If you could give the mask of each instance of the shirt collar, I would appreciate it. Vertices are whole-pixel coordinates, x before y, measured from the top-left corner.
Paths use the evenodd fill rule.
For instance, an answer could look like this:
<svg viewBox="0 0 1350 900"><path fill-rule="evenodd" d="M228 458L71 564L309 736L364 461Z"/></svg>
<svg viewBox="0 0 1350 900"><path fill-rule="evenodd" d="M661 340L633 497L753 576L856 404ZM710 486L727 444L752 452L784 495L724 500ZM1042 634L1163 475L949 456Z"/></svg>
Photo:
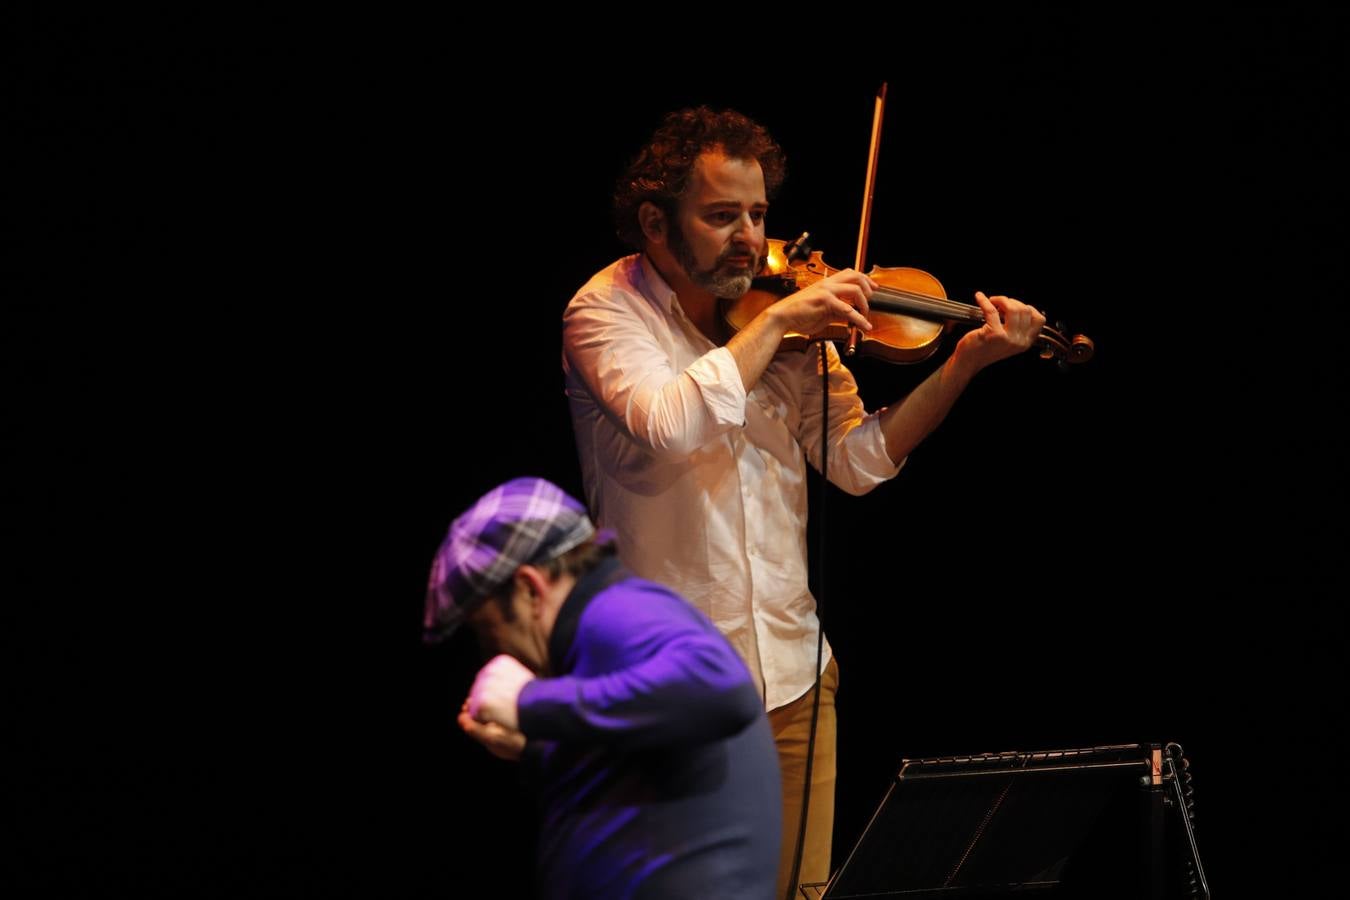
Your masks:
<svg viewBox="0 0 1350 900"><path fill-rule="evenodd" d="M657 270L645 253L638 253L642 281L640 287L642 294L651 302L668 315L674 315L674 307L677 302L677 295Z"/></svg>
<svg viewBox="0 0 1350 900"><path fill-rule="evenodd" d="M560 608L549 641L549 659L555 674L559 674L571 667L567 663L581 615L595 596L609 586L631 576L616 555L604 559L594 568L583 575L575 584Z"/></svg>

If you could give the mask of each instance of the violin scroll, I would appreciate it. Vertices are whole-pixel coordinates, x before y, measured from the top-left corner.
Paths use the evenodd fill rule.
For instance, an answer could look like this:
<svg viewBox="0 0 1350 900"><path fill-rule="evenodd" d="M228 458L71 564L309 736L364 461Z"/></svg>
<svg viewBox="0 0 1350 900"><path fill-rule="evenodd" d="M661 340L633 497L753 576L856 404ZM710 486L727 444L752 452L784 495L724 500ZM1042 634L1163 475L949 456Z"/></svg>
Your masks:
<svg viewBox="0 0 1350 900"><path fill-rule="evenodd" d="M1065 337L1068 332L1063 323L1057 321L1054 327L1043 326L1037 340L1038 357L1045 360L1054 360L1062 371L1067 370L1068 365L1086 362L1092 358L1095 352L1095 343L1084 334L1075 334L1070 337Z"/></svg>

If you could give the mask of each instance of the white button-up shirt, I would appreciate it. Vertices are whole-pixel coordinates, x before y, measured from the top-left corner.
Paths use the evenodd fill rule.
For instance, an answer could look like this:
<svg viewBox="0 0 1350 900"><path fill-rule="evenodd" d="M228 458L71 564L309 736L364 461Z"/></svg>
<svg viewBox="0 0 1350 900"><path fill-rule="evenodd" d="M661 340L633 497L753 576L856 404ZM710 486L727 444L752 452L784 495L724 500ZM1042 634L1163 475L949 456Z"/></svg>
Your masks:
<svg viewBox="0 0 1350 900"><path fill-rule="evenodd" d="M748 395L730 350L713 345L686 317L673 290L642 255L623 258L597 274L574 296L564 315L563 369L589 506L599 525L616 531L621 558L639 576L671 586L711 618L745 660L769 710L787 704L811 688L819 624L807 580L807 485L803 452L819 469L821 408L818 349L778 353ZM853 378L830 345L830 480L845 491L860 495L897 474L900 467L889 460L876 414L865 415Z"/></svg>

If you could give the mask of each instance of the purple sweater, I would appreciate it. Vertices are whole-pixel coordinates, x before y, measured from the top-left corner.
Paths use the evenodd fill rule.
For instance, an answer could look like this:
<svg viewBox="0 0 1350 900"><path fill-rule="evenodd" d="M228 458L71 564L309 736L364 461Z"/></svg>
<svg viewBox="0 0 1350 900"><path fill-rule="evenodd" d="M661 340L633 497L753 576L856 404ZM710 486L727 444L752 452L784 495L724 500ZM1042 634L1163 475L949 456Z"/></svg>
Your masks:
<svg viewBox="0 0 1350 900"><path fill-rule="evenodd" d="M707 897L772 898L781 836L781 801L777 758L765 713L745 665L708 619L666 587L630 576L613 558L581 578L563 605L550 639L550 658L560 677L537 679L526 686L519 699L520 725L529 742L522 763L541 800L539 893L549 898Z"/></svg>

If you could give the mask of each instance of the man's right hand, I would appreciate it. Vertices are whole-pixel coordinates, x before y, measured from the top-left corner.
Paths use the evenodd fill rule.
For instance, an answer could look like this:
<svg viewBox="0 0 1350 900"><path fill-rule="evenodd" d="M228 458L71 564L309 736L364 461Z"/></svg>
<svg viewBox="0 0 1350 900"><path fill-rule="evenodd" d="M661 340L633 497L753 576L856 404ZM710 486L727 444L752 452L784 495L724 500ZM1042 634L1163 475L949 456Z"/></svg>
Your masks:
<svg viewBox="0 0 1350 900"><path fill-rule="evenodd" d="M516 762L522 754L527 740L522 732L494 723L481 723L471 717L468 712L468 701L466 700L457 718L457 722L466 735L481 744L496 757Z"/></svg>
<svg viewBox="0 0 1350 900"><path fill-rule="evenodd" d="M869 277L852 269L845 269L820 280L814 284L777 302L766 310L783 329L783 333L794 332L813 336L825 330L829 324L843 319L865 331L871 330L872 325L865 317L868 307L868 299L878 285Z"/></svg>
<svg viewBox="0 0 1350 900"><path fill-rule="evenodd" d="M872 330L871 324L864 316L868 307L867 299L877 285L867 276L850 269L838 272L776 302L761 312L742 330L732 337L726 346L732 353L745 390L750 391L756 384L778 350L786 333L793 332L814 336L824 331L830 323L845 320L865 331Z"/></svg>

